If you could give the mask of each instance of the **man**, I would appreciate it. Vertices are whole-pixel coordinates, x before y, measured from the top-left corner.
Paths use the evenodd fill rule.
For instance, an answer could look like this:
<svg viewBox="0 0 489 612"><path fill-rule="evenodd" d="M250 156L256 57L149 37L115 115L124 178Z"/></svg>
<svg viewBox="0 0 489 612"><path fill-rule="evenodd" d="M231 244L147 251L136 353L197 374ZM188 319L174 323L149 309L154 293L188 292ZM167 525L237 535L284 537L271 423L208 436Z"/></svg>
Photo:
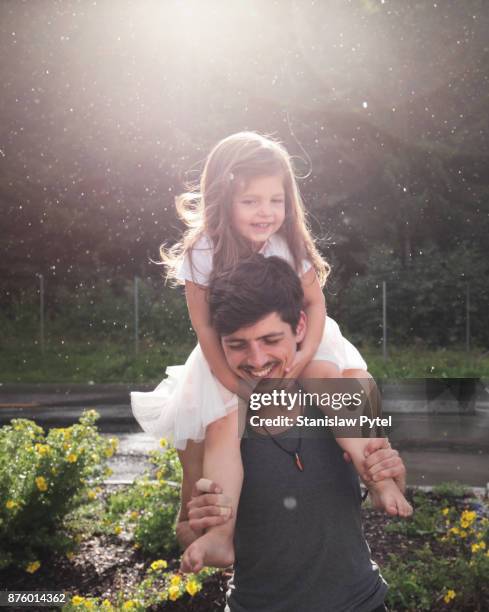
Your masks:
<svg viewBox="0 0 489 612"><path fill-rule="evenodd" d="M361 499L358 478L351 464L346 461L330 430L321 426L310 435L294 432L294 438L286 431L272 434L264 428L249 428L241 443L244 479L236 520L234 576L228 593L228 611L233 612L371 612L385 609L383 604L387 587L370 555L362 530L360 514ZM209 289L211 322L221 338L224 353L231 370L243 379L256 381L264 377L280 378L287 363L291 363L308 324L302 306L302 291L299 278L288 264L279 258L256 255L227 274L213 280ZM177 526L177 535L182 546L186 547L203 533L204 529L223 523L229 516L225 509L229 505L217 483L203 482L194 487L187 520L181 520ZM404 467L396 452L385 441L385 449L372 449L364 464L367 478L394 477L404 487Z"/></svg>

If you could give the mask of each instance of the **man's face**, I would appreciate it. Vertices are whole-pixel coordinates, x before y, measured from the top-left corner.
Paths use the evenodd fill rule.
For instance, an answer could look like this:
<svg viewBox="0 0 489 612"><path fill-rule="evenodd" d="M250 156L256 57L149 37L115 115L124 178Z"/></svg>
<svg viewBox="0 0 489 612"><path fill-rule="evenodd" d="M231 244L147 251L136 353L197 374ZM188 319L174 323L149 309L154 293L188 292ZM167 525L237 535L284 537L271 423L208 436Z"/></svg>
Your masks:
<svg viewBox="0 0 489 612"><path fill-rule="evenodd" d="M253 325L239 329L232 334L222 337L221 341L227 362L233 372L242 378L257 381L263 378L282 378L286 367L290 366L295 356L297 349L297 344L301 342L304 337L306 329L306 317L302 311L295 334L289 324L283 321L275 311Z"/></svg>

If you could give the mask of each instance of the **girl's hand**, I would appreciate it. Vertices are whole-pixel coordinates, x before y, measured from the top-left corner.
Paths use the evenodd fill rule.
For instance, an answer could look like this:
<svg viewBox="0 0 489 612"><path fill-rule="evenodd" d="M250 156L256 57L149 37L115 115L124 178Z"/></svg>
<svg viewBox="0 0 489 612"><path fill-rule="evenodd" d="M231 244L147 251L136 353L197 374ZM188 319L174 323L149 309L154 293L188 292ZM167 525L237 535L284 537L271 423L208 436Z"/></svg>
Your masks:
<svg viewBox="0 0 489 612"><path fill-rule="evenodd" d="M298 378L307 365L310 363L312 356L302 350L298 350L292 362L289 366L285 368L285 378Z"/></svg>

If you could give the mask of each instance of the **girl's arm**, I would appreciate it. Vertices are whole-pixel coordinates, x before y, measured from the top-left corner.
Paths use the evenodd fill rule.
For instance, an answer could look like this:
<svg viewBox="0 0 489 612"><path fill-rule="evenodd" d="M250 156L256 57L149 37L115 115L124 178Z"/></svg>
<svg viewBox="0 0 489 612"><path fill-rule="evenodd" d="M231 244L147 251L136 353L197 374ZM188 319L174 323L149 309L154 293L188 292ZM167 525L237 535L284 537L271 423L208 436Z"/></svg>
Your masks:
<svg viewBox="0 0 489 612"><path fill-rule="evenodd" d="M326 309L325 298L318 280L314 269L311 267L301 278L301 282L304 294L304 307L307 317L307 330L306 335L301 345L301 351L311 359L314 355L321 341L323 335L326 317Z"/></svg>
<svg viewBox="0 0 489 612"><path fill-rule="evenodd" d="M224 386L233 393L238 393L240 379L234 374L227 364L224 355L218 335L212 326L210 320L209 306L207 299L207 289L190 281L186 281L186 294L187 304L192 325L197 335L199 343L213 373Z"/></svg>
<svg viewBox="0 0 489 612"><path fill-rule="evenodd" d="M321 341L323 335L326 317L326 311L325 298L315 272L314 268L311 267L301 278L301 282L304 294L304 307L307 317L307 331L304 339L291 367L287 371L287 376L293 378L298 377L304 368L308 365L315 353Z"/></svg>

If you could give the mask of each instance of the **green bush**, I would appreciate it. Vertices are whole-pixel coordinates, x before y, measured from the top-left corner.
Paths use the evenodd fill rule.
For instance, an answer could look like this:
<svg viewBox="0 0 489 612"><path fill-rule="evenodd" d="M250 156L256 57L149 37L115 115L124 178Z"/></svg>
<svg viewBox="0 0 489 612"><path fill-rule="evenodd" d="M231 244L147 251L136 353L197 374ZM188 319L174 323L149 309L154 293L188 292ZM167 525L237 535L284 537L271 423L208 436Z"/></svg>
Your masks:
<svg viewBox="0 0 489 612"><path fill-rule="evenodd" d="M433 541L421 547L413 546L409 556L390 555L388 564L383 568L382 572L390 587L386 599L387 606L394 611L410 610L414 611L447 609L456 610L485 610L489 601L489 521L481 504L476 503L474 511L466 508L461 511L456 507L432 508L431 514L421 503L424 518L420 519L421 530L408 532L413 537L425 535L430 528Z"/></svg>
<svg viewBox="0 0 489 612"><path fill-rule="evenodd" d="M470 488L463 484L457 481L451 481L447 482L444 482L434 486L432 490L433 495L445 498L462 498L465 496L470 494Z"/></svg>
<svg viewBox="0 0 489 612"><path fill-rule="evenodd" d="M353 343L361 343L368 339L380 343L382 339L382 281L387 282L387 322L389 343L400 346L415 341L431 346L463 345L465 341L466 309L466 285L470 284L471 337L473 345L489 346L489 329L486 324L486 314L489 308L489 291L486 280L489 273L489 263L483 255L471 246L462 245L445 254L431 246L417 253L407 267L403 268L400 260L386 247L373 250L366 265L368 273L354 278L347 287L329 301L338 320L349 333Z"/></svg>
<svg viewBox="0 0 489 612"><path fill-rule="evenodd" d="M136 546L146 554L154 556L159 555L170 556L178 551L178 547L175 532L175 526L180 500L180 485L182 477L181 468L176 449L168 449L164 452L151 451L150 460L156 470L156 480L151 480L149 472L137 478L131 486L110 496L107 503L106 523L110 531L117 532L124 529L132 533Z"/></svg>
<svg viewBox="0 0 489 612"><path fill-rule="evenodd" d="M99 435L95 423L99 416L94 410L83 412L78 424L62 429L52 429L46 435L41 427L31 421L23 419L13 419L11 424L0 429L0 570L12 565L34 573L47 556L53 553L66 553L73 550L76 541L75 534L66 528L64 524L70 513L93 497L93 487L100 484L105 473L106 459L114 453L117 443L115 439L105 439Z"/></svg>

